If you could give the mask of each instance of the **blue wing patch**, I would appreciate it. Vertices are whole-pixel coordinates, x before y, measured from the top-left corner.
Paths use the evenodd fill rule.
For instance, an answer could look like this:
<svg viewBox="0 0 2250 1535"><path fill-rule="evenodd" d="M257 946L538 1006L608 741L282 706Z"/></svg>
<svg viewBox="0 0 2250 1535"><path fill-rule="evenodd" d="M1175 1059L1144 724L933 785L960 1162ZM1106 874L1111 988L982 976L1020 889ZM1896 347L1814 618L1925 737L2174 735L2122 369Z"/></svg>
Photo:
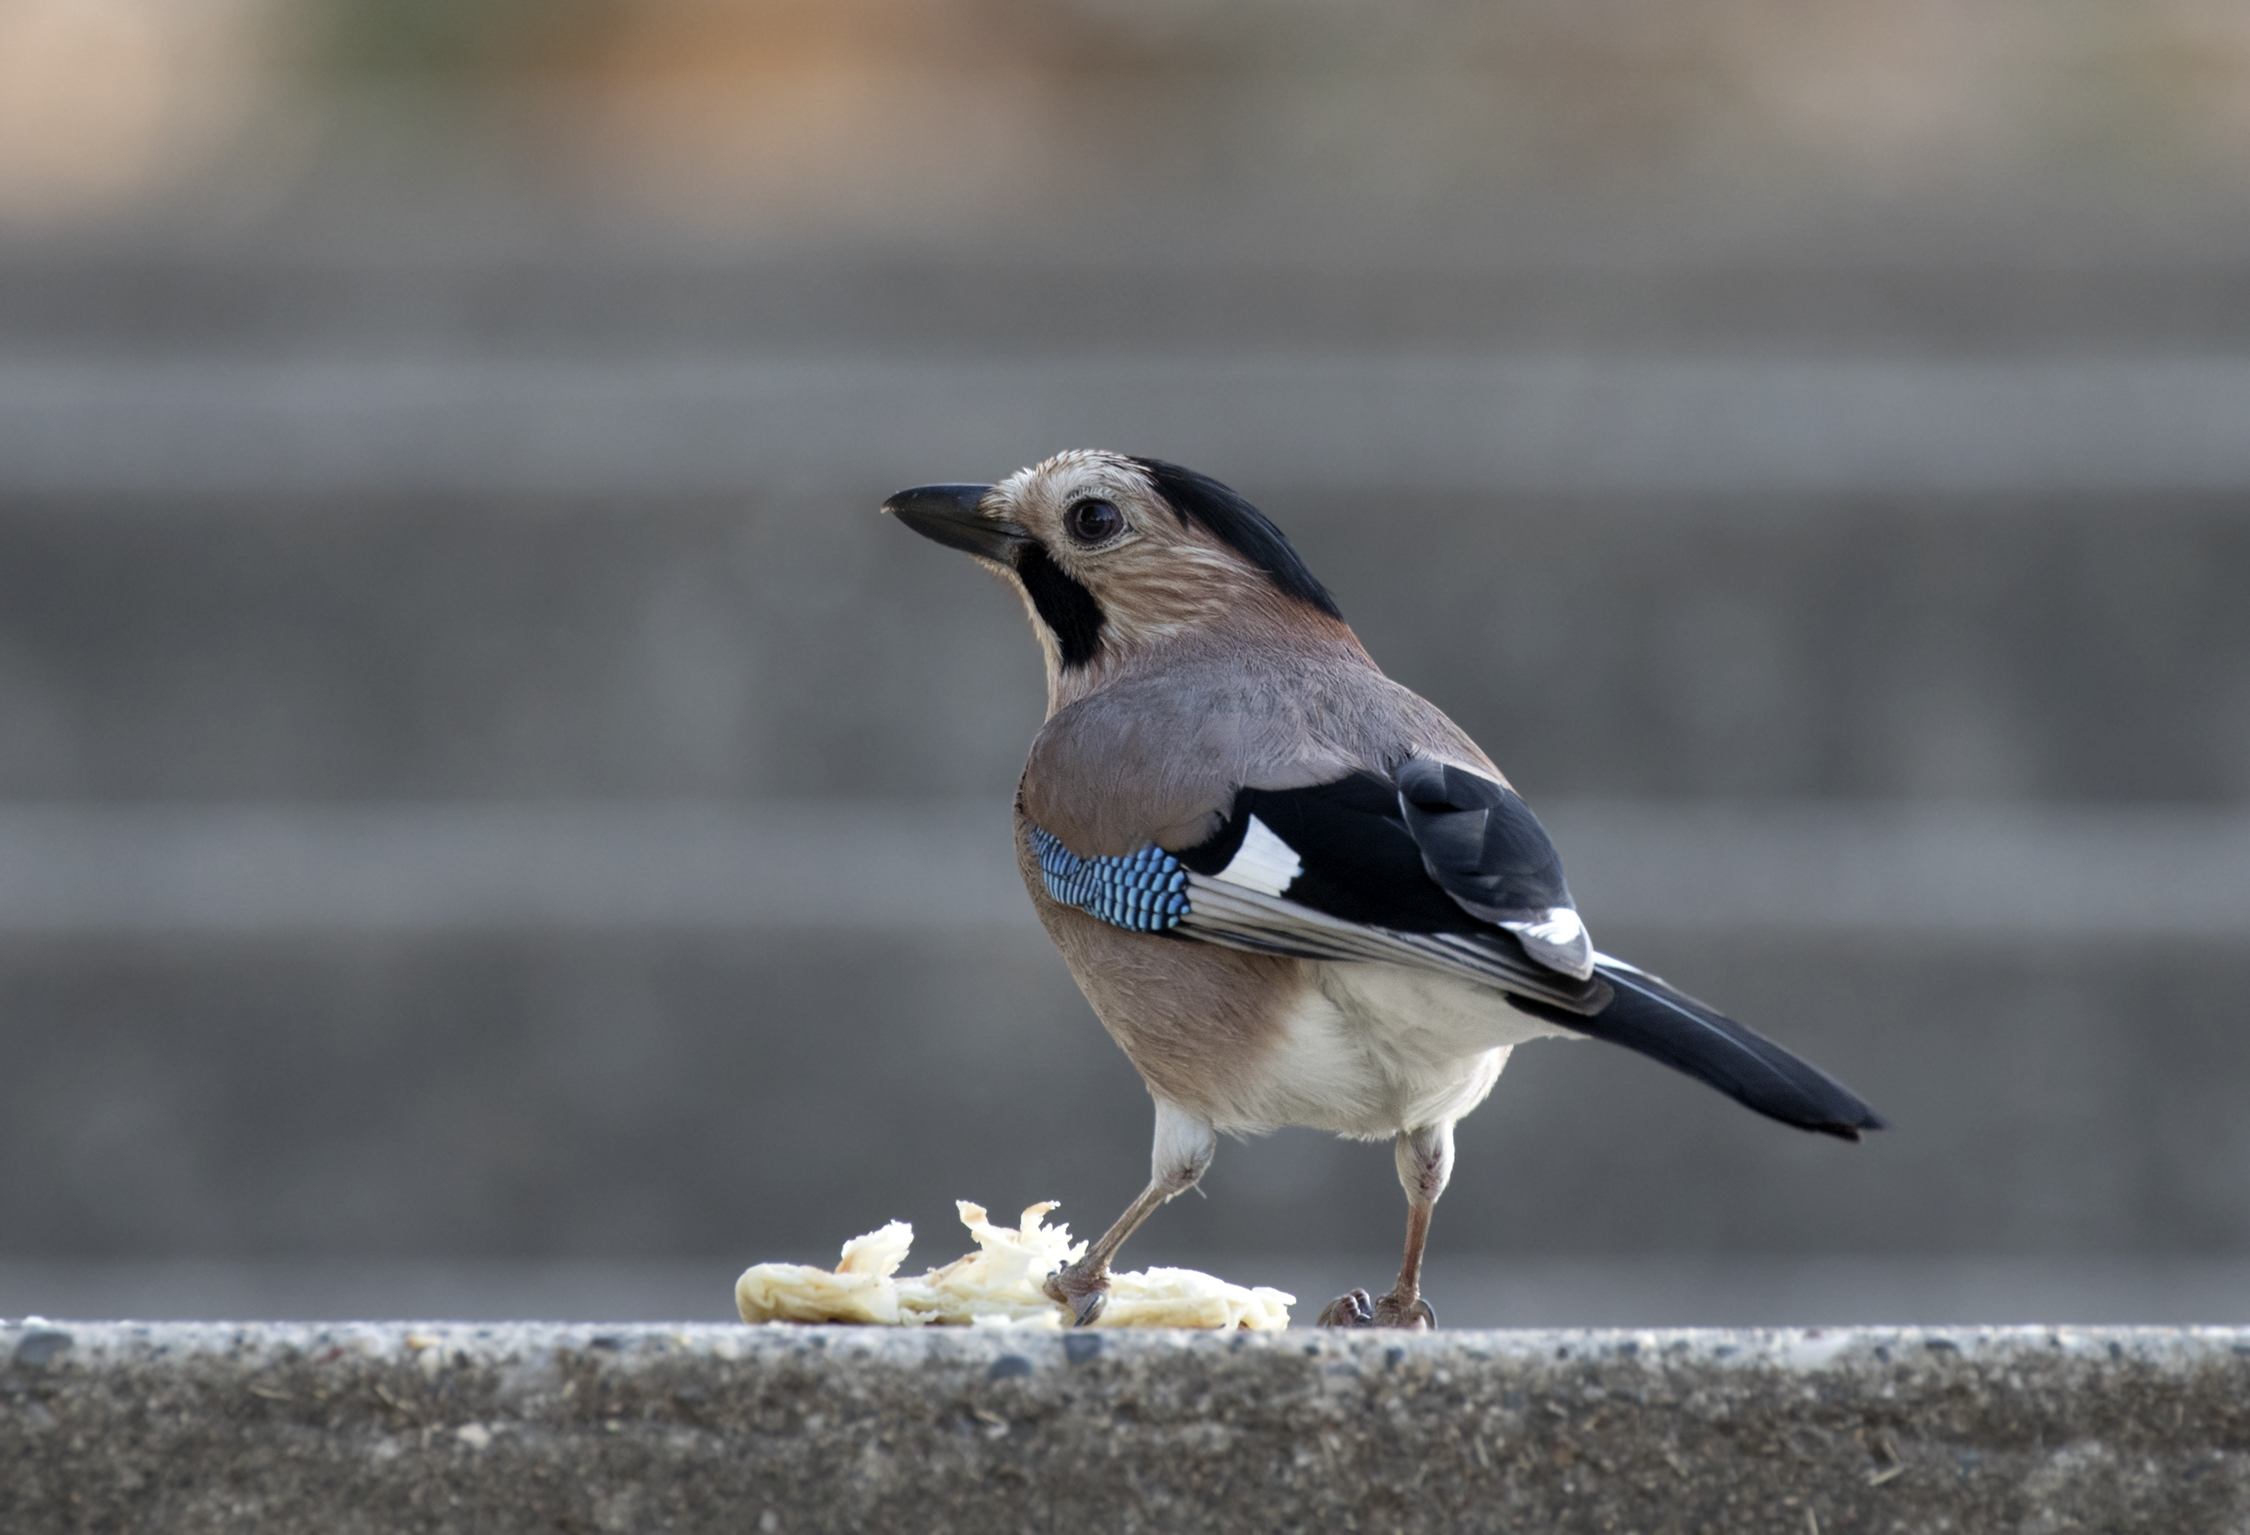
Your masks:
<svg viewBox="0 0 2250 1535"><path fill-rule="evenodd" d="M1189 872L1179 859L1152 844L1128 855L1080 858L1053 836L1034 824L1028 833L1047 891L1054 900L1086 912L1104 922L1132 931L1153 933L1171 929L1192 910L1186 893Z"/></svg>

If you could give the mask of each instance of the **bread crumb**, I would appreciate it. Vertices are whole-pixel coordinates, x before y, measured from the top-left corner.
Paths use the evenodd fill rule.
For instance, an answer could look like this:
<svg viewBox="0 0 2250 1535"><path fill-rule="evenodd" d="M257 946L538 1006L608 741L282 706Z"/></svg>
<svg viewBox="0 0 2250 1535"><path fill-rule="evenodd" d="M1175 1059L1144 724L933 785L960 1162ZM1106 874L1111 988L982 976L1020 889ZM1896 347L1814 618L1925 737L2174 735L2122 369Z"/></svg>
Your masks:
<svg viewBox="0 0 2250 1535"><path fill-rule="evenodd" d="M1061 1328L1069 1324L1069 1311L1043 1294L1041 1282L1085 1252L1085 1243L1071 1243L1067 1226L1048 1227L1043 1219L1057 1204L1048 1201L1027 1208L1014 1229L992 1223L982 1207L963 1200L956 1206L977 1250L918 1278L897 1279L913 1238L911 1225L897 1221L845 1243L836 1270L777 1263L753 1265L735 1283L736 1306L744 1322L846 1323L893 1326L999 1326ZM1276 1330L1286 1328L1294 1297L1270 1288L1246 1288L1188 1269L1152 1268L1142 1272L1113 1274L1109 1303L1093 1326Z"/></svg>

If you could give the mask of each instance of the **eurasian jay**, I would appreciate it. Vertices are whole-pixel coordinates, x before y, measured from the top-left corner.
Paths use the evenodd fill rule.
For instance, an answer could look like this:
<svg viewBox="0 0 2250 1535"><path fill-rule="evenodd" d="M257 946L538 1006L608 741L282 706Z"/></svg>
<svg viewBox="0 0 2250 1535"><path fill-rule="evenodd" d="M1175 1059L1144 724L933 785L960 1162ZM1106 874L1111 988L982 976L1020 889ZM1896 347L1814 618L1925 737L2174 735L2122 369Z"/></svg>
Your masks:
<svg viewBox="0 0 2250 1535"><path fill-rule="evenodd" d="M1144 1078L1156 1104L1151 1182L1110 1229L1047 1285L1083 1324L1100 1314L1118 1248L1157 1207L1195 1185L1213 1161L1217 1137L1301 1125L1360 1139L1391 1138L1409 1209L1403 1264L1388 1294L1349 1293L1322 1310L1323 1325L1434 1326L1419 1276L1432 1209L1450 1180L1454 1123L1487 1097L1514 1045L1539 1037L1593 1037L1647 1054L1784 1123L1850 1140L1884 1123L1864 1101L1816 1068L1644 971L1594 950L1548 835L1484 752L1436 707L1383 675L1280 530L1226 485L1171 464L1098 451L1067 451L994 484L931 484L894 495L883 508L918 533L975 557L1021 593L1046 660L1047 719L1032 744L1013 807L1018 862L1037 914L1102 1023Z"/></svg>

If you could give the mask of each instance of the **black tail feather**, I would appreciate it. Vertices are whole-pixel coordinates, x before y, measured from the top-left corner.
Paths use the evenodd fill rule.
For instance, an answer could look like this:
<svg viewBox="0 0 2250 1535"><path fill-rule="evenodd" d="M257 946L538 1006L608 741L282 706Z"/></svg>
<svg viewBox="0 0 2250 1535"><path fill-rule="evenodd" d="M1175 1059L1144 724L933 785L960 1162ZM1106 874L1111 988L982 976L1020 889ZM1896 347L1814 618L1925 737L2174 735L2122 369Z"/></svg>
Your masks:
<svg viewBox="0 0 2250 1535"><path fill-rule="evenodd" d="M1706 1083L1760 1113L1793 1126L1857 1142L1862 1131L1886 1129L1886 1122L1863 1100L1823 1072L1752 1031L1639 969L1602 957L1595 970L1615 988L1614 1001L1593 1017L1552 1012L1553 1020L1576 1032L1634 1050ZM1549 1016L1543 1006L1525 1009Z"/></svg>

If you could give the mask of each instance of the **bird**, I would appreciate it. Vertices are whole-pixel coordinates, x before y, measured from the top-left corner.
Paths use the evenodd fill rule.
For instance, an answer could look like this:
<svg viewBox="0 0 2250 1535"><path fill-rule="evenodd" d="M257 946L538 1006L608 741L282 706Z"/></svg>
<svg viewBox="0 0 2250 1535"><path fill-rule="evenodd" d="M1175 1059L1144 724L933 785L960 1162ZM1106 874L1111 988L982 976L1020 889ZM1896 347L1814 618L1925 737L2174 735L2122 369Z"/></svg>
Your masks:
<svg viewBox="0 0 2250 1535"><path fill-rule="evenodd" d="M1044 656L1048 713L1031 744L1012 809L1017 861L1036 913L1096 1016L1141 1075L1156 1106L1149 1182L1112 1226L1044 1285L1080 1326L1101 1316L1117 1251L1156 1210L1203 1179L1222 1135L1251 1136L1293 1125L1391 1145L1408 1212L1401 1269L1380 1297L1358 1287L1322 1308L1321 1326L1435 1328L1420 1279L1433 1210L1451 1180L1455 1123L1487 1098L1514 1046L1543 1037L1602 1039L1670 1066L1785 1124L1853 1142L1886 1123L1864 1100L1820 1070L1650 973L1595 949L1548 833L1488 755L1437 707L1383 674L1279 527L1226 484L1165 460L1073 449L989 483L924 484L888 498L881 509L916 533L967 555L1016 589Z"/></svg>

